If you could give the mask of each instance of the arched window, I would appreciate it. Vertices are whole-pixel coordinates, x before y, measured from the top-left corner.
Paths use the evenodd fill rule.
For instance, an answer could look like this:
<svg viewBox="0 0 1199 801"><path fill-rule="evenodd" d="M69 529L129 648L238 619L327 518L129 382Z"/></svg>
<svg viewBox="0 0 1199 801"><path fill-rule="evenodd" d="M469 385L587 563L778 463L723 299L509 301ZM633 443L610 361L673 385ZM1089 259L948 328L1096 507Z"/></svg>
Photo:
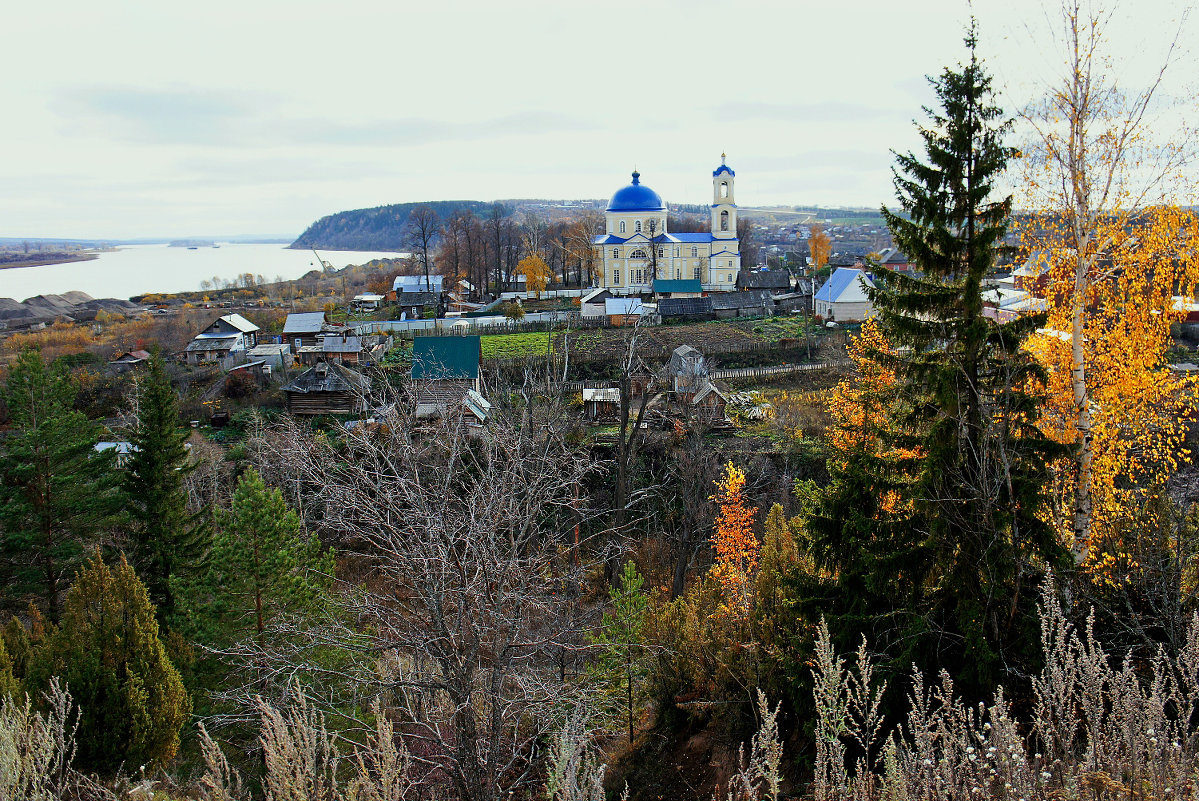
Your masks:
<svg viewBox="0 0 1199 801"><path fill-rule="evenodd" d="M619 226L619 232L623 234L624 233L626 232L626 222L624 221L620 221Z"/></svg>
<svg viewBox="0 0 1199 801"><path fill-rule="evenodd" d="M698 257L698 247L693 246L691 249L691 255L693 258Z"/></svg>
<svg viewBox="0 0 1199 801"><path fill-rule="evenodd" d="M639 220L635 222L635 229L636 233L640 233L642 230L642 224L640 220Z"/></svg>
<svg viewBox="0 0 1199 801"><path fill-rule="evenodd" d="M723 181L720 185L720 198L728 198L728 183Z"/></svg>
<svg viewBox="0 0 1199 801"><path fill-rule="evenodd" d="M660 257L664 257L664 248L659 246L658 251L658 256Z"/></svg>
<svg viewBox="0 0 1199 801"><path fill-rule="evenodd" d="M635 259L643 259L647 258L647 253L643 250L639 249L634 251L630 254L630 258Z"/></svg>
<svg viewBox="0 0 1199 801"><path fill-rule="evenodd" d="M729 231L729 212L726 210L722 210L720 216L720 231Z"/></svg>
<svg viewBox="0 0 1199 801"><path fill-rule="evenodd" d="M613 258L619 258L620 256L620 252L619 248L614 248L612 254Z"/></svg>

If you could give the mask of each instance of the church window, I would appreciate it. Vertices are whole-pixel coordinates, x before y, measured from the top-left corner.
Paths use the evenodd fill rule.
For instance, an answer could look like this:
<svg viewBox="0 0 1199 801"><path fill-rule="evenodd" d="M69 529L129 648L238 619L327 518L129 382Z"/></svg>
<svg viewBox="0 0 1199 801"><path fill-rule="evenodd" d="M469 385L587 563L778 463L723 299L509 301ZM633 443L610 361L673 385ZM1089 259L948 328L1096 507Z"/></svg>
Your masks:
<svg viewBox="0 0 1199 801"><path fill-rule="evenodd" d="M720 231L729 231L729 212L726 210L722 210L720 216Z"/></svg>
<svg viewBox="0 0 1199 801"><path fill-rule="evenodd" d="M693 246L691 249L691 254L693 258L698 256L698 247Z"/></svg>
<svg viewBox="0 0 1199 801"><path fill-rule="evenodd" d="M635 230L638 234L642 231L642 225L640 220L639 220L635 222Z"/></svg>
<svg viewBox="0 0 1199 801"><path fill-rule="evenodd" d="M626 232L626 222L624 221L620 221L619 226L619 230L622 234Z"/></svg>
<svg viewBox="0 0 1199 801"><path fill-rule="evenodd" d="M728 182L722 182L720 186L720 198L728 198Z"/></svg>
<svg viewBox="0 0 1199 801"><path fill-rule="evenodd" d="M636 249L630 254L630 258L637 259L643 259L647 258L646 252L640 249Z"/></svg>
<svg viewBox="0 0 1199 801"><path fill-rule="evenodd" d="M660 247L658 249L658 256L663 258L664 254L664 248Z"/></svg>
<svg viewBox="0 0 1199 801"><path fill-rule="evenodd" d="M701 277L701 271L700 267L695 267L694 270L694 276L693 276L695 280L699 280Z"/></svg>
<svg viewBox="0 0 1199 801"><path fill-rule="evenodd" d="M619 269L613 270L613 284L618 285L620 284L620 273Z"/></svg>
<svg viewBox="0 0 1199 801"><path fill-rule="evenodd" d="M620 252L619 248L614 248L612 254L613 258L619 258L620 256Z"/></svg>
<svg viewBox="0 0 1199 801"><path fill-rule="evenodd" d="M680 268L676 268L676 279L681 279L681 270Z"/></svg>

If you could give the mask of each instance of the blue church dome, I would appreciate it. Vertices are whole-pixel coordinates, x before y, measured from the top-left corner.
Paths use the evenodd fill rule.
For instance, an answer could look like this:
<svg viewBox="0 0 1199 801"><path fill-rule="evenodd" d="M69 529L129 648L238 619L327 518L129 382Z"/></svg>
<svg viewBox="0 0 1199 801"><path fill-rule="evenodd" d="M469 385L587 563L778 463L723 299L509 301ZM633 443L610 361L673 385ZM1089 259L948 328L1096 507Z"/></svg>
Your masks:
<svg viewBox="0 0 1199 801"><path fill-rule="evenodd" d="M647 186L641 185L639 181L640 173L635 171L632 174L632 183L618 190L612 197L607 207L607 211L629 212L638 211L666 211L666 206L660 196Z"/></svg>

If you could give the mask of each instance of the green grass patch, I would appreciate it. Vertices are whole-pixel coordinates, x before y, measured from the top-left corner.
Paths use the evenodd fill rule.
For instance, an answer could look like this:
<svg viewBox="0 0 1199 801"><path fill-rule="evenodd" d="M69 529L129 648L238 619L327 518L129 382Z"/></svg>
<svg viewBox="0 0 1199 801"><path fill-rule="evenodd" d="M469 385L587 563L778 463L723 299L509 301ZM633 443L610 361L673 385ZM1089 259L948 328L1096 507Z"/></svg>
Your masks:
<svg viewBox="0 0 1199 801"><path fill-rule="evenodd" d="M481 336L481 347L483 359L497 358L501 359L514 358L523 358L533 356L545 356L549 351L549 345L551 337L555 336L554 332L526 332L522 333L487 335Z"/></svg>

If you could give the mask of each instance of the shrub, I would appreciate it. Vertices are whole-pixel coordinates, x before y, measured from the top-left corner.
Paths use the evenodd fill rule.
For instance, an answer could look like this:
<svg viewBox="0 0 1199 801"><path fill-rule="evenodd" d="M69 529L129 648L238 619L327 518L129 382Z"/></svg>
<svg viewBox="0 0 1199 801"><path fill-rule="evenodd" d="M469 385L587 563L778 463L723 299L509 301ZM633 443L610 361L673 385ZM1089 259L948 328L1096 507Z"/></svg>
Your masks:
<svg viewBox="0 0 1199 801"><path fill-rule="evenodd" d="M1040 612L1045 668L1033 681L1033 708L1030 728L1015 719L1002 688L997 688L992 705L966 706L956 694L953 680L944 671L931 688L914 672L907 717L893 726L878 714L885 685L875 680L873 664L864 640L851 669L832 647L827 627L821 623L815 659L816 767L813 797L818 801L837 799L923 799L929 801L972 798L1039 799L1066 798L1173 798L1191 794L1199 760L1199 619L1193 617L1184 646L1175 657L1161 652L1144 663L1110 657L1093 634L1093 614L1081 633L1068 622L1050 584L1044 591Z"/></svg>
<svg viewBox="0 0 1199 801"><path fill-rule="evenodd" d="M123 765L161 765L176 755L180 729L192 709L179 674L166 655L148 592L124 558L111 570L96 553L80 570L66 600L61 625L35 655L26 684L36 690L54 686L55 676L72 690L81 708L77 763L84 770L114 773Z"/></svg>

